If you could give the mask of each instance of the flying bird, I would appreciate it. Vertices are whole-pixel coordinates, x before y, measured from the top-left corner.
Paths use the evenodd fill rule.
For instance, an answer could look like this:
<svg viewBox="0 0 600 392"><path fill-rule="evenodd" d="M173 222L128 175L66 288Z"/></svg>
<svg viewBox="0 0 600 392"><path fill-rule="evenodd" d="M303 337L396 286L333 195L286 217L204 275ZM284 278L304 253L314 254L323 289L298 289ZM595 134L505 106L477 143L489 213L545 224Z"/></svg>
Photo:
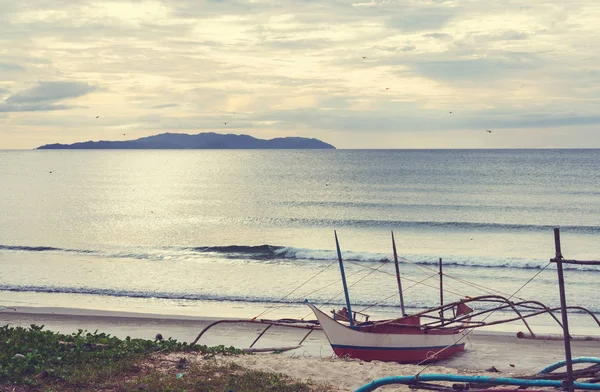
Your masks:
<svg viewBox="0 0 600 392"><path fill-rule="evenodd" d="M389 88L384 89L387 90L389 90Z"/></svg>
<svg viewBox="0 0 600 392"><path fill-rule="evenodd" d="M454 112L450 111L449 114L452 114Z"/></svg>
<svg viewBox="0 0 600 392"><path fill-rule="evenodd" d="M227 125L227 122L224 122L224 125Z"/></svg>
<svg viewBox="0 0 600 392"><path fill-rule="evenodd" d="M489 133L492 133L492 130L485 130Z"/></svg>
<svg viewBox="0 0 600 392"><path fill-rule="evenodd" d="M126 136L126 133L121 134L124 136Z"/></svg>
<svg viewBox="0 0 600 392"><path fill-rule="evenodd" d="M99 116L96 116L96 118L99 118Z"/></svg>
<svg viewBox="0 0 600 392"><path fill-rule="evenodd" d="M366 59L368 57L364 56L363 55L362 59Z"/></svg>
<svg viewBox="0 0 600 392"><path fill-rule="evenodd" d="M54 171L49 171L50 174L54 173L52 172Z"/></svg>

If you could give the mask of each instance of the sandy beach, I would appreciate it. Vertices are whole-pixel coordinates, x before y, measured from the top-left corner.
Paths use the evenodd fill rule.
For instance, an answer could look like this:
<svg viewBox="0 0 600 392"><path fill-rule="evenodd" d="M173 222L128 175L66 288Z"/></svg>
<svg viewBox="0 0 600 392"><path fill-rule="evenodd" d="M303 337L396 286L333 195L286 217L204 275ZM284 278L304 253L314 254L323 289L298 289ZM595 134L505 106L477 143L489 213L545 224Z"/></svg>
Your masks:
<svg viewBox="0 0 600 392"><path fill-rule="evenodd" d="M96 330L120 337L129 336L139 338L153 339L157 333L180 341L191 342L204 327L217 319L208 317L178 316L62 308L15 307L0 310L0 324L16 326L43 325L48 329L65 333L75 332L80 329L91 331ZM314 331L299 349L280 354L259 354L247 356L221 358L220 361L232 361L249 368L283 373L295 378L333 384L345 391L354 389L376 378L395 375L410 375L422 370L420 366L340 359L335 357L322 331ZM512 333L488 332L481 330L469 335L465 352L451 359L437 363L427 369L427 373L470 373L485 374L487 369L494 367L504 374L526 374L535 373L547 365L564 359L564 348L561 341L520 340ZM247 348L264 327L256 324L225 324L210 330L198 343L211 346L222 345ZM306 331L281 328L272 328L255 347L279 347L296 345L304 335ZM600 356L600 342L572 342L573 356Z"/></svg>

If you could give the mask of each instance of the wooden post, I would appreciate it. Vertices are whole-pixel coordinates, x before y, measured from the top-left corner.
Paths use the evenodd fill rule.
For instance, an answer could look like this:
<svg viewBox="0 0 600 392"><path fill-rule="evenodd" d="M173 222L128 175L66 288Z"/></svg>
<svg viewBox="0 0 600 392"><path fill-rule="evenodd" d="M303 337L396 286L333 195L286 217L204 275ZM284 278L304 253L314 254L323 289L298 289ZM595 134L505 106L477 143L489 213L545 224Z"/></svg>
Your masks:
<svg viewBox="0 0 600 392"><path fill-rule="evenodd" d="M406 315L403 297L403 293L400 274L399 267L398 257L397 254L395 242L393 231L391 233L392 237L393 251L394 259L395 263L396 277L399 293L400 304L401 308L401 312L403 316L407 316Z"/></svg>
<svg viewBox="0 0 600 392"><path fill-rule="evenodd" d="M346 280L341 252L338 240L336 231L334 231L339 264L342 280L345 297L347 307L347 311L350 325L352 328L354 325L354 319L351 307L347 285Z"/></svg>
<svg viewBox="0 0 600 392"><path fill-rule="evenodd" d="M566 298L564 280L562 261L563 257L561 251L559 228L554 228L555 246L555 257L552 261L556 262L558 274L561 309L563 329L563 334L565 350L565 354L567 373L567 378L565 382L566 391L573 392L574 390L573 367L570 340L570 336L568 324L568 320Z"/></svg>
<svg viewBox="0 0 600 392"><path fill-rule="evenodd" d="M442 262L442 258L439 258L439 273L440 293L440 306L443 306L444 302L443 297L443 273ZM443 321L444 318L444 314L443 307L440 311L440 316Z"/></svg>

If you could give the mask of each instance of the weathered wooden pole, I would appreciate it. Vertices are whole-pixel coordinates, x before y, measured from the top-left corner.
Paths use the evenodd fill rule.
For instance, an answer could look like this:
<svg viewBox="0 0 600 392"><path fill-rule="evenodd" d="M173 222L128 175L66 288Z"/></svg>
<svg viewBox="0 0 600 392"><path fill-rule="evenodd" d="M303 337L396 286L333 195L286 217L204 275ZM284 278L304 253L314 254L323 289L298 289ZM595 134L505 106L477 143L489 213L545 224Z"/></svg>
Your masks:
<svg viewBox="0 0 600 392"><path fill-rule="evenodd" d="M440 293L440 306L443 306L444 302L443 297L443 275L442 258L439 258L439 273ZM440 316L443 323L444 315L443 307L440 311Z"/></svg>
<svg viewBox="0 0 600 392"><path fill-rule="evenodd" d="M560 237L559 228L554 228L555 248L555 257L552 261L556 263L557 267L559 283L559 288L561 308L563 329L563 334L565 350L565 354L567 373L567 378L565 382L565 389L570 392L574 392L574 386L572 357L569 331L566 299L564 279L562 262L563 258L561 250Z"/></svg>

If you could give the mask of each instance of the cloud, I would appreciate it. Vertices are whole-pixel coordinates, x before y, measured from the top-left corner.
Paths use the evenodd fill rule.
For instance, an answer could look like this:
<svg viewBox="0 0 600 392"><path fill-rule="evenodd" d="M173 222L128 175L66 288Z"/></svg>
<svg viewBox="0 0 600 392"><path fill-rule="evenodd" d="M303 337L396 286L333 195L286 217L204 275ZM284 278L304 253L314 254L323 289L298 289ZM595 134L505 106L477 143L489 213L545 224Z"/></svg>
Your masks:
<svg viewBox="0 0 600 392"><path fill-rule="evenodd" d="M512 30L510 30L492 34L487 35L487 39L494 41L501 41L520 40L524 40L528 38L529 34L525 32Z"/></svg>
<svg viewBox="0 0 600 392"><path fill-rule="evenodd" d="M284 37L280 38L273 38L265 40L264 44L277 48L291 50L293 51L298 50L308 50L323 49L331 46L331 42L327 40L319 39L296 39L288 37Z"/></svg>
<svg viewBox="0 0 600 392"><path fill-rule="evenodd" d="M0 112L10 113L11 112L31 112L46 111L63 110L68 109L74 106L63 105L45 104L19 104L21 105L6 103L0 103Z"/></svg>
<svg viewBox="0 0 600 392"><path fill-rule="evenodd" d="M594 115L559 114L549 115L543 111L535 112L528 112L521 110L511 110L504 113L497 113L486 111L468 111L451 114L434 110L412 110L413 105L409 104L397 105L397 114L393 117L386 115L386 110L375 110L359 112L340 106L336 110L316 109L312 108L284 110L261 114L248 119L252 121L259 121L272 123L274 128L282 124L291 129L326 129L330 131L343 131L357 133L368 131L387 132L396 132L400 133L417 131L426 132L435 132L441 129L449 131L470 129L475 130L498 129L534 129L552 127L563 127L593 125L600 125L600 116Z"/></svg>
<svg viewBox="0 0 600 392"><path fill-rule="evenodd" d="M53 82L40 82L35 86L16 93L9 96L0 103L0 112L7 112L41 111L54 110L63 110L72 107L67 105L57 105L56 103L63 100L80 97L97 89L87 83L62 81L55 81Z"/></svg>
<svg viewBox="0 0 600 392"><path fill-rule="evenodd" d="M182 18L194 18L218 15L237 15L255 11L271 6L270 2L251 4L253 3L247 1L233 0L224 1L218 0L203 0L195 2L191 1L185 1L173 2L168 5L172 8L172 11L174 16Z"/></svg>
<svg viewBox="0 0 600 392"><path fill-rule="evenodd" d="M427 34L423 34L423 37L437 39L444 40L448 40L453 38L452 35L444 33L429 33Z"/></svg>
<svg viewBox="0 0 600 392"><path fill-rule="evenodd" d="M15 63L5 62L0 62L0 72L22 71L26 69L20 65Z"/></svg>
<svg viewBox="0 0 600 392"><path fill-rule="evenodd" d="M416 32L428 30L437 30L445 26L449 21L455 17L455 12L451 9L435 8L433 9L426 9L410 11L410 10L404 14L390 17L386 23L387 26L406 32Z"/></svg>
<svg viewBox="0 0 600 392"><path fill-rule="evenodd" d="M157 132L162 132L166 130L179 131L183 130L191 132L206 130L215 130L221 132L225 132L230 129L243 130L254 128L254 123L243 118L232 118L228 116L221 116L213 115L205 116L193 115L182 117L174 117L163 114L152 114L139 117L131 124L130 129L139 130L151 130Z"/></svg>
<svg viewBox="0 0 600 392"><path fill-rule="evenodd" d="M541 66L539 60L528 56L524 57L516 55L509 55L498 58L489 58L461 59L441 61L417 61L412 66L415 71L429 78L440 80L467 80L472 81L490 78L497 78L507 74L527 70L532 70Z"/></svg>
<svg viewBox="0 0 600 392"><path fill-rule="evenodd" d="M524 129L531 128L566 127L572 126L595 125L600 124L600 116L555 115L549 115L545 113L528 113L508 116L501 118L486 118L481 116L470 123L473 127L484 128Z"/></svg>
<svg viewBox="0 0 600 392"><path fill-rule="evenodd" d="M89 93L95 90L95 87L91 86L87 83L77 82L65 82L58 81L54 82L41 82L33 87L12 95L5 99L6 103L15 104L48 102L52 102L70 98L75 98Z"/></svg>
<svg viewBox="0 0 600 392"><path fill-rule="evenodd" d="M166 104L161 104L153 106L152 109L160 109L173 108L178 106L178 104L170 103Z"/></svg>

